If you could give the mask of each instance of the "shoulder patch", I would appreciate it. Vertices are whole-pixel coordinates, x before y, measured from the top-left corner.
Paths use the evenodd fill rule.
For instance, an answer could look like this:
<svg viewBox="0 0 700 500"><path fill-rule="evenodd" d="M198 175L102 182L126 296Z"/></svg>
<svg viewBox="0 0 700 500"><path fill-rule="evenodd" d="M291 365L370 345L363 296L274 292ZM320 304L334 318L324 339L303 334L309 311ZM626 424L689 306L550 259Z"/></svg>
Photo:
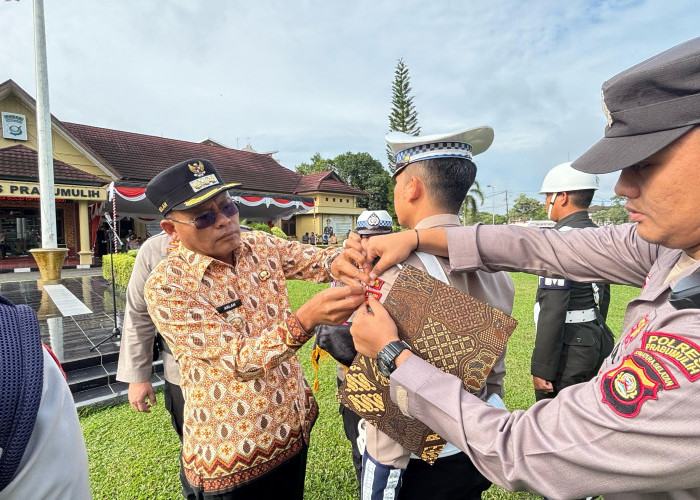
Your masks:
<svg viewBox="0 0 700 500"><path fill-rule="evenodd" d="M700 378L700 348L694 343L682 337L661 332L647 332L642 336L641 348L636 349L630 356L624 357L620 365L601 376L602 401L606 404L618 415L628 418L636 416L640 411L642 404L649 399L657 399L658 390L672 390L679 387L678 381L661 358L665 358L672 362L691 383Z"/></svg>
<svg viewBox="0 0 700 500"><path fill-rule="evenodd" d="M700 378L700 347L696 344L682 337L671 334L660 332L646 332L642 339L642 349L649 352L657 353L669 360L684 374L689 381L693 382Z"/></svg>
<svg viewBox="0 0 700 500"><path fill-rule="evenodd" d="M626 356L620 365L604 374L601 378L601 391L603 395L602 401L606 404L617 414L623 417L630 418L636 416L639 412L643 403L650 399L657 399L657 393L660 382L647 374L647 370L635 361L632 356Z"/></svg>
<svg viewBox="0 0 700 500"><path fill-rule="evenodd" d="M539 277L538 288L543 289L552 289L567 290L571 288L571 281L564 279Z"/></svg>

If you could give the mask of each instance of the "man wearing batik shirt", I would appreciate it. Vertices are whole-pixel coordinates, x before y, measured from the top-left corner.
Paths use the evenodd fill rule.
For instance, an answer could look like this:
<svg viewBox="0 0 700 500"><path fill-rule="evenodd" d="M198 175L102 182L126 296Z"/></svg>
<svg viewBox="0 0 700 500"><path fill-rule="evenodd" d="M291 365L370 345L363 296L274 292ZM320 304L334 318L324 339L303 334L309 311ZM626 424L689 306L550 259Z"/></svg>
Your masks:
<svg viewBox="0 0 700 500"><path fill-rule="evenodd" d="M210 161L196 158L175 165L158 174L148 185L146 194L164 216L160 226L181 244L154 269L143 290L151 316L179 364L185 403L182 461L185 477L194 490L193 498L270 498L274 495L302 499L307 447L318 409L295 353L311 337L317 324L341 324L364 299L362 285L332 288L319 293L292 314L286 288L287 278L321 282L331 281L330 265L338 249L320 250L297 242L283 240L262 232L240 233L238 209L226 191L236 184L225 184Z"/></svg>

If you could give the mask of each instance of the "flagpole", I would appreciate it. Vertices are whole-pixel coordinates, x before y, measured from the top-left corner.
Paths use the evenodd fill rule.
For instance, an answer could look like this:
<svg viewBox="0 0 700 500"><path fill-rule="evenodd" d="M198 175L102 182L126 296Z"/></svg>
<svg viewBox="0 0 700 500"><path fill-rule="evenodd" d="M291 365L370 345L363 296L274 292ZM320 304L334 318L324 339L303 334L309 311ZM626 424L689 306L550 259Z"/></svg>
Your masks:
<svg viewBox="0 0 700 500"><path fill-rule="evenodd" d="M32 249L31 252L38 264L43 282L58 282L60 278L63 262L67 253L67 249L57 249L57 234L52 145L51 116L49 102L46 44L43 0L34 0L34 32L35 52L36 96L37 144L41 224L41 249Z"/></svg>
<svg viewBox="0 0 700 500"><path fill-rule="evenodd" d="M57 248L56 212L54 189L54 179L52 155L52 142L51 119L49 100L47 59L43 0L34 0L34 30L35 52L36 94L36 108L39 173L42 243L43 248Z"/></svg>

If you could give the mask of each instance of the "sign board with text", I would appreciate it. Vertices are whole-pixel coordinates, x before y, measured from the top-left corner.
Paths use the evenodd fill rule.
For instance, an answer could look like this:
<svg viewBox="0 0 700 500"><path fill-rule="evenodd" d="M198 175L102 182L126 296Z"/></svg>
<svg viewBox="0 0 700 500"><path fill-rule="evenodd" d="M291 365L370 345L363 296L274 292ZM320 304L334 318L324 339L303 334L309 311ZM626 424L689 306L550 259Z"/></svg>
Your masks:
<svg viewBox="0 0 700 500"><path fill-rule="evenodd" d="M54 187L54 193L56 198L75 200L94 201L107 201L107 193L105 187L69 185L56 184ZM0 181L0 197L26 198L35 199L39 198L39 183L8 181Z"/></svg>

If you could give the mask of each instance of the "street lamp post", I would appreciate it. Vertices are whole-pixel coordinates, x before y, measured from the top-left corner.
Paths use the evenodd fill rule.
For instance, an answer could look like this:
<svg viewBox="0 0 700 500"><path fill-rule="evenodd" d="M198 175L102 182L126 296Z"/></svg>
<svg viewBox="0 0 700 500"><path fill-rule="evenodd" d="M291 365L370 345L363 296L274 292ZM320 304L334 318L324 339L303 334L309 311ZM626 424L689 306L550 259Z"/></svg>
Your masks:
<svg viewBox="0 0 700 500"><path fill-rule="evenodd" d="M488 185L485 187L490 187L492 190L492 225L495 225L495 189L493 185Z"/></svg>

